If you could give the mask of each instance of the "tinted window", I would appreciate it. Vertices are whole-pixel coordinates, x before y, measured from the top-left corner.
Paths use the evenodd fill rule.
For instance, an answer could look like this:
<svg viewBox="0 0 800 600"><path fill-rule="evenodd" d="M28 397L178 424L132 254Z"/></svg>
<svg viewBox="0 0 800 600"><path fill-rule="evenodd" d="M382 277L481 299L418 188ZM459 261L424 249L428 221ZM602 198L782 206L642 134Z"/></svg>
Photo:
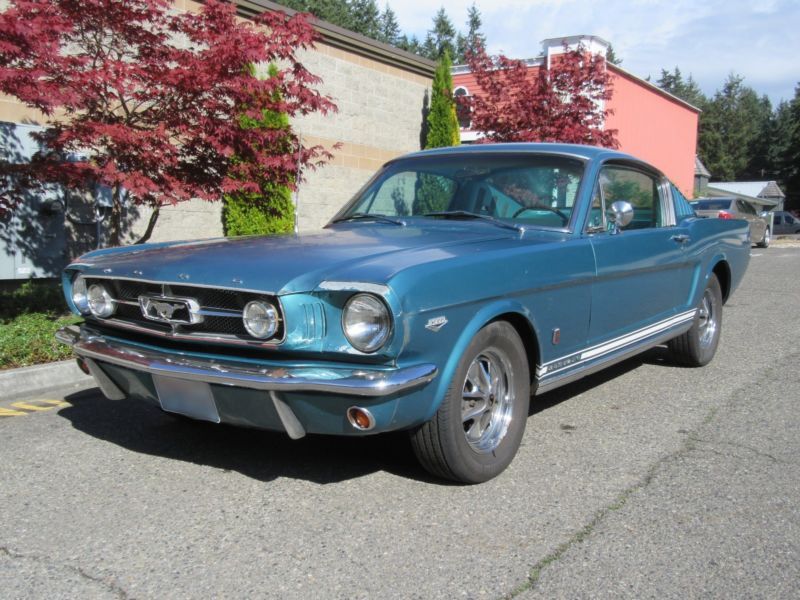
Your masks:
<svg viewBox="0 0 800 600"><path fill-rule="evenodd" d="M422 217L437 218L433 213L460 211L533 225L562 228L568 225L583 173L583 163L575 159L555 156L481 154L453 156L431 156L401 160L388 165L351 201L339 219L355 213L402 217Z"/></svg>
<svg viewBox="0 0 800 600"><path fill-rule="evenodd" d="M590 218L590 226L596 226L592 220L603 219L605 210L618 200L629 202L635 211L633 219L626 229L634 229L649 228L661 226L661 206L658 181L655 177L640 171L620 166L607 166L602 169L593 195L593 209Z"/></svg>
<svg viewBox="0 0 800 600"><path fill-rule="evenodd" d="M729 210L731 207L731 199L707 199L705 200L700 200L693 202L696 210Z"/></svg>
<svg viewBox="0 0 800 600"><path fill-rule="evenodd" d="M795 223L795 219L792 217L788 215L786 215L785 220L787 224L793 224Z"/></svg>

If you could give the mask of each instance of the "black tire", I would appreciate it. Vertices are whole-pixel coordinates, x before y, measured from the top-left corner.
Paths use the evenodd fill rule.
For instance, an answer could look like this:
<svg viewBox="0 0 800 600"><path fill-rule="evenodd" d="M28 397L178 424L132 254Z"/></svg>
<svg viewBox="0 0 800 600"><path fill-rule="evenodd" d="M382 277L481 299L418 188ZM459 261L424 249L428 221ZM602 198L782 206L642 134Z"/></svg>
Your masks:
<svg viewBox="0 0 800 600"><path fill-rule="evenodd" d="M463 483L480 483L497 476L508 466L517 453L527 421L530 390L529 368L524 346L515 329L508 322L498 321L489 324L477 333L463 354L443 401L434 417L411 433L412 447L421 465L433 475ZM487 387L473 385L487 380L487 373L493 382Z"/></svg>
<svg viewBox="0 0 800 600"><path fill-rule="evenodd" d="M771 240L771 233L769 228L768 227L765 231L764 235L761 242L760 242L756 245L761 248L768 248L770 244Z"/></svg>
<svg viewBox="0 0 800 600"><path fill-rule="evenodd" d="M722 296L720 284L716 276L712 274L709 279L702 298L699 303L692 327L685 333L669 341L668 345L675 362L684 366L699 367L706 365L713 359L719 343L722 326Z"/></svg>

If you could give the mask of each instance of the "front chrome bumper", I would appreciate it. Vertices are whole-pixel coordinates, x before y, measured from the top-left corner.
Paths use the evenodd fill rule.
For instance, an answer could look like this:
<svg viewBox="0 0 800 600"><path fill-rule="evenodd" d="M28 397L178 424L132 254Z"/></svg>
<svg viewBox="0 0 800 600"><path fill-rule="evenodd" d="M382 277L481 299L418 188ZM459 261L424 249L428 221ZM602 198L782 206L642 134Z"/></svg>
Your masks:
<svg viewBox="0 0 800 600"><path fill-rule="evenodd" d="M360 397L380 397L415 389L433 380L438 372L434 364L425 364L393 369L305 367L281 367L261 366L237 361L195 357L144 348L108 338L87 328L74 325L61 328L55 336L58 341L71 346L79 357L107 363L137 371L183 379L275 392L317 392Z"/></svg>

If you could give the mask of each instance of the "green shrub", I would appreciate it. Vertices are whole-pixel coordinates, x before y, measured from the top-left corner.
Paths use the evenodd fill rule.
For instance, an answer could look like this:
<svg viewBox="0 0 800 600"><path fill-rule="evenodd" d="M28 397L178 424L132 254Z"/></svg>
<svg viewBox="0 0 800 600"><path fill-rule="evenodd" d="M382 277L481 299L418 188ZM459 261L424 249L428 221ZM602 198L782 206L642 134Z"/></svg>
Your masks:
<svg viewBox="0 0 800 600"><path fill-rule="evenodd" d="M223 199L223 218L224 232L226 236L277 234L291 232L294 228L294 207L289 186L277 185L265 178L255 182L260 188L258 193L237 193L225 195ZM276 142L276 149L288 154L292 151L291 128L286 114L273 111L263 110L260 119L255 119L242 114L239 119L239 124L242 129L268 129L280 131L287 134ZM268 77L275 77L279 71L274 64L269 64ZM250 67L251 75L256 76L254 67ZM241 160L234 156L233 161Z"/></svg>
<svg viewBox="0 0 800 600"><path fill-rule="evenodd" d="M60 282L28 280L14 290L0 291L0 320L11 319L21 314L39 312L61 314L65 312L67 307Z"/></svg>
<svg viewBox="0 0 800 600"><path fill-rule="evenodd" d="M63 326L79 322L81 318L73 315L55 318L50 314L30 312L0 324L0 369L12 368L67 359L73 355L70 347L56 341L54 337L55 332Z"/></svg>
<svg viewBox="0 0 800 600"><path fill-rule="evenodd" d="M226 236L277 234L291 232L294 228L294 207L289 188L285 186L267 185L263 194L246 194L226 195L224 199L223 216Z"/></svg>

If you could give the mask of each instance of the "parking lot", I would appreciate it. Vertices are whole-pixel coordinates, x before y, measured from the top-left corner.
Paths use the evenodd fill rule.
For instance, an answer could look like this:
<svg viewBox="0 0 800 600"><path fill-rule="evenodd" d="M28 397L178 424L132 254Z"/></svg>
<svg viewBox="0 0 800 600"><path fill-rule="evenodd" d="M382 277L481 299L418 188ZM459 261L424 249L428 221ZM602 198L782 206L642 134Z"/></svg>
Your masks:
<svg viewBox="0 0 800 600"><path fill-rule="evenodd" d="M133 401L107 402L96 389L73 393L60 391L15 402L0 400L0 504L0 595L9 598L183 598L188 597L359 598L750 597L795 598L800 594L800 315L800 244L778 243L765 250L755 249L744 283L725 307L722 340L715 362L700 370L672 366L661 347L585 380L535 399L520 453L505 474L483 485L463 487L432 480L416 465L404 435L359 439L312 437L293 442L283 435L185 421Z"/></svg>

